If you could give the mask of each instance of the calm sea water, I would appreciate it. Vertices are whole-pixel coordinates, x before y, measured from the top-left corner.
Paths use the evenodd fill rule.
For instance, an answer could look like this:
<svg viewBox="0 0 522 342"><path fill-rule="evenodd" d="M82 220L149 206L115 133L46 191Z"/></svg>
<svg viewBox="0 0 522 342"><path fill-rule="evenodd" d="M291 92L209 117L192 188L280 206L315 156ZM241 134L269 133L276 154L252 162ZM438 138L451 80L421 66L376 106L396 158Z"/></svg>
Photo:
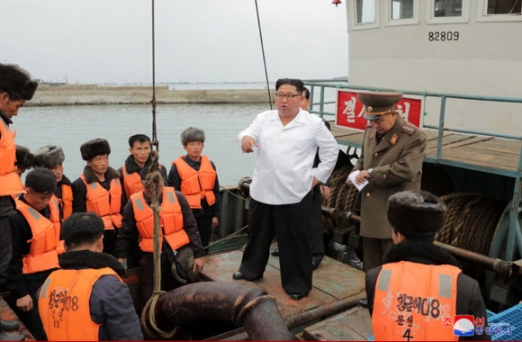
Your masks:
<svg viewBox="0 0 522 342"><path fill-rule="evenodd" d="M23 107L18 116L13 118L12 128L17 132L16 143L30 148L33 152L41 146L52 144L61 146L65 151L64 172L72 181L82 173L85 163L81 158L80 145L86 141L96 138L104 138L108 140L112 150L109 160L110 166L117 169L122 166L129 153L128 136L140 133L152 136L152 109L150 105L96 105L86 106ZM268 103L256 104L182 104L158 105L156 113L158 139L160 143L160 162L169 168L172 161L185 153L180 141L180 133L190 125L203 129L206 134L204 153L215 163L221 185L237 185L240 179L246 176L251 177L253 173L255 154L242 153L236 140L237 134L248 126L258 113L271 109ZM266 89L266 82L245 82L243 83L177 83L169 84L169 88L181 90L208 89ZM335 100L335 89L327 89L325 99L329 101ZM334 112L334 104L330 103L324 107L327 112ZM320 100L317 93L316 101ZM269 87L274 87L274 81ZM318 104L314 109L319 110Z"/></svg>
<svg viewBox="0 0 522 342"><path fill-rule="evenodd" d="M152 136L152 117L150 105L100 105L96 106L23 107L19 112L19 116L13 118L12 128L17 132L16 142L33 150L48 144L55 144L63 147L66 157L64 164L64 173L72 180L76 179L83 171L85 163L81 158L80 147L85 141L96 138L106 138L111 145L110 166L120 168L128 155L128 137L139 132ZM237 134L249 125L257 114L269 109L269 104L178 104L174 105L158 105L157 110L157 132L160 145L160 162L169 168L172 161L185 153L180 141L180 133L190 125L203 129L206 134L204 153L215 163L221 185L236 185L242 177L252 176L255 155L242 153L236 140Z"/></svg>

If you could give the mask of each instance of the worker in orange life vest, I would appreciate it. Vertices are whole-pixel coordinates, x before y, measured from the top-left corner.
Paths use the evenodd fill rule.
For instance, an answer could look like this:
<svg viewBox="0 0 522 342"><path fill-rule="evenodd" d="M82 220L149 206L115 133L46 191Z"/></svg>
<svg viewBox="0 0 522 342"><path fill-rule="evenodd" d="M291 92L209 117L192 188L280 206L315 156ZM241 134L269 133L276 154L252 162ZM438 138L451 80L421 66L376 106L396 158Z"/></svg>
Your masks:
<svg viewBox="0 0 522 342"><path fill-rule="evenodd" d="M44 167L52 171L56 177L57 185L55 196L60 205L60 217L62 222L72 214L72 207L73 199L72 184L68 177L65 176L63 172L63 161L66 159L62 148L54 145L48 145L40 148L35 152L34 165L36 167Z"/></svg>
<svg viewBox="0 0 522 342"><path fill-rule="evenodd" d="M104 253L113 254L116 243L117 231L121 226L122 188L119 172L109 166L109 155L111 151L108 141L104 139L93 139L82 144L80 148L82 157L87 163L81 176L72 183L73 195L73 212L93 212L102 218L105 228L104 241Z"/></svg>
<svg viewBox="0 0 522 342"><path fill-rule="evenodd" d="M125 203L129 200L130 196L135 193L143 191L142 181L139 172L144 168L150 166L152 161L151 154L152 148L150 139L147 135L141 134L137 134L130 137L128 141L130 154L125 161L123 167L118 170L121 175L121 183L123 186L123 196ZM127 257L127 268L135 268L139 266L139 261L141 257L141 251L136 241L134 245L130 247L129 253ZM161 164L159 171L167 184L167 169ZM124 203L121 208L124 209Z"/></svg>
<svg viewBox="0 0 522 342"><path fill-rule="evenodd" d="M55 176L50 170L38 168L28 173L26 177L26 194L22 194L16 202L16 213L9 215L12 238L12 257L7 273L7 287L11 295L7 301L37 340L44 339L43 328L36 307L36 292L51 272L58 267L58 243L60 231L60 224L58 203L52 199L56 186Z"/></svg>
<svg viewBox="0 0 522 342"><path fill-rule="evenodd" d="M14 212L14 199L17 195L24 192L23 185L19 177L15 172L16 154L15 150L14 133L9 126L12 122L11 119L18 114L18 111L26 102L31 100L38 86L37 82L31 79L30 74L25 70L14 64L6 64L0 63L0 287L3 287L5 283L5 276L11 257L11 233L9 222L8 215ZM0 318L0 340L19 340L25 337L19 334L9 334L4 332L18 329L18 323L13 321L5 321Z"/></svg>
<svg viewBox="0 0 522 342"><path fill-rule="evenodd" d="M151 156L152 147L150 138L146 135L142 134L137 134L130 137L128 141L130 154L125 161L123 167L118 170L121 175L121 179L123 186L123 193L126 200L132 195L143 190L142 182L139 173L144 167L149 167L152 161ZM166 182L167 177L166 168L162 165L160 165L160 172Z"/></svg>
<svg viewBox="0 0 522 342"><path fill-rule="evenodd" d="M458 340L459 336L455 335L452 322L455 315L472 315L482 321L487 328L487 315L478 282L466 275L462 274L457 262L450 253L433 244L435 235L443 226L446 207L437 197L427 192L419 191L404 191L392 195L388 201L387 220L393 229L392 238L395 244L385 256L384 265L369 270L366 275L366 289L375 340L406 340L410 341L439 340ZM469 331L467 336L460 339L479 340L490 340L491 336L484 333L475 335L473 331Z"/></svg>
<svg viewBox="0 0 522 342"><path fill-rule="evenodd" d="M162 237L161 248L162 290L168 291L195 279L197 272L203 270L204 263L201 257L205 255L193 214L185 197L182 193L160 183L157 191L160 195L161 210L160 212ZM132 195L124 210L122 227L119 233L116 251L116 256L123 263L128 254L130 244L134 241L139 241L139 245L143 253L140 262L140 275L142 291L142 305L152 296L154 272L153 257L153 236L154 226L153 211L150 206L151 200L151 193L147 184L151 184L154 177L162 177L156 170L151 173L146 168L139 172L145 186L143 191Z"/></svg>
<svg viewBox="0 0 522 342"><path fill-rule="evenodd" d="M96 215L92 213L75 213L64 222L62 230L64 237L66 251L60 256L60 263L61 269L50 274L45 283L41 288L38 297L38 309L47 337L50 341L111 340L142 340L143 336L128 286L121 279L125 274L124 268L113 256L103 253L103 243L104 225L102 220Z"/></svg>
<svg viewBox="0 0 522 342"><path fill-rule="evenodd" d="M202 154L205 140L205 134L203 130L193 127L189 127L181 133L181 143L188 154L178 158L173 162L168 176L169 185L182 192L187 199L195 217L203 245L205 248L205 253L208 253L208 246L211 238L212 230L218 227L219 220L220 204L219 183L214 163Z"/></svg>

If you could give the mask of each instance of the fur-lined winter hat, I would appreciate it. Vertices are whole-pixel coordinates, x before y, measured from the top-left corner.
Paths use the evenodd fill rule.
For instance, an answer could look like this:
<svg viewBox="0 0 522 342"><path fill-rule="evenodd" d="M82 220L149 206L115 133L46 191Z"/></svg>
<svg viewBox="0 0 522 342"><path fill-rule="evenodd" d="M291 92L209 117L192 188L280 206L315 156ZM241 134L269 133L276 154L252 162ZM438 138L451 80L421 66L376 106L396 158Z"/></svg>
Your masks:
<svg viewBox="0 0 522 342"><path fill-rule="evenodd" d="M88 161L99 155L106 155L104 154L110 155L111 151L109 144L107 140L102 138L99 138L88 141L81 145L80 149L83 160Z"/></svg>
<svg viewBox="0 0 522 342"><path fill-rule="evenodd" d="M32 168L34 160L35 155L26 147L20 145L16 145L16 165L18 169L22 170L26 170Z"/></svg>
<svg viewBox="0 0 522 342"><path fill-rule="evenodd" d="M48 145L40 148L35 152L34 166L39 167L53 168L58 165L63 163L65 156L62 148L58 146L52 145Z"/></svg>
<svg viewBox="0 0 522 342"><path fill-rule="evenodd" d="M8 92L11 101L15 101L20 99L31 100L38 86L37 81L31 79L31 75L25 70L14 64L4 64L0 63L0 92Z"/></svg>
<svg viewBox="0 0 522 342"><path fill-rule="evenodd" d="M195 141L204 143L205 141L205 135L204 131L198 128L193 127L189 127L182 132L180 136L182 145L185 145L190 142L195 142Z"/></svg>
<svg viewBox="0 0 522 342"><path fill-rule="evenodd" d="M425 191L402 191L391 196L388 201L387 214L387 219L395 231L407 236L420 236L437 233L443 226L444 217L446 210L445 204L434 195Z"/></svg>

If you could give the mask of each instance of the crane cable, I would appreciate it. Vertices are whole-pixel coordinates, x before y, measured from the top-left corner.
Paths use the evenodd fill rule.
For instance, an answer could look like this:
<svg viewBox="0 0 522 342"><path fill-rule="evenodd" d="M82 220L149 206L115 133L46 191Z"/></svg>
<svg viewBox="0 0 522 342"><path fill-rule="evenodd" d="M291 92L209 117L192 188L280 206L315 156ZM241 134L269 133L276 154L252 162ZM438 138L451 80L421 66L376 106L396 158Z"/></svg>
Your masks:
<svg viewBox="0 0 522 342"><path fill-rule="evenodd" d="M144 188L149 192L151 200L150 206L153 211L154 226L153 237L153 263L154 267L153 286L153 292L151 297L145 305L141 315L141 325L146 334L153 338L161 338L170 339L177 332L177 325L172 331L168 332L163 331L157 326L155 318L155 307L160 296L167 292L161 290L161 238L160 215L161 206L160 203L160 197L162 193L163 178L158 170L159 148L159 143L157 139L156 118L155 76L155 19L154 0L151 0L152 6L152 102L152 144L157 148L151 152L151 164L149 168L147 176L144 182ZM146 323L147 319L154 331L151 331Z"/></svg>
<svg viewBox="0 0 522 342"><path fill-rule="evenodd" d="M270 108L271 110L273 109L269 82L265 55L264 46L261 27L259 12L257 0L255 0L256 13L257 17L260 40L262 52L264 68L266 83L268 94Z"/></svg>
<svg viewBox="0 0 522 342"><path fill-rule="evenodd" d="M151 102L152 106L152 144L156 149L159 153L159 143L157 139L156 118L156 99L155 68L155 17L154 0L150 0L152 1L152 98Z"/></svg>

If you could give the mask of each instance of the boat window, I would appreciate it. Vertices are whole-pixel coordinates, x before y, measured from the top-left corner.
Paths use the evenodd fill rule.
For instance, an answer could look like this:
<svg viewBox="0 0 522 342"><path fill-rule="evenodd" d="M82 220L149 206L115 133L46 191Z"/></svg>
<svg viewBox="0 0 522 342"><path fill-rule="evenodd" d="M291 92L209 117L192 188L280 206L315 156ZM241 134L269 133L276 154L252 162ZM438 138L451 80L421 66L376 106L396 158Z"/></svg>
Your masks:
<svg viewBox="0 0 522 342"><path fill-rule="evenodd" d="M462 16L462 0L436 0L434 3L434 17L454 17L458 16L458 17Z"/></svg>
<svg viewBox="0 0 522 342"><path fill-rule="evenodd" d="M392 0L391 3L391 20L408 19L413 18L413 0Z"/></svg>
<svg viewBox="0 0 522 342"><path fill-rule="evenodd" d="M419 23L419 0L392 0L388 1L388 5L385 9L387 21L386 20L385 26L389 26L410 25Z"/></svg>
<svg viewBox="0 0 522 342"><path fill-rule="evenodd" d="M522 21L522 0L483 0L479 1L477 21Z"/></svg>
<svg viewBox="0 0 522 342"><path fill-rule="evenodd" d="M488 0L487 5L487 14L522 14L522 1L518 0Z"/></svg>
<svg viewBox="0 0 522 342"><path fill-rule="evenodd" d="M375 0L356 0L357 25L361 24L374 23L376 22Z"/></svg>
<svg viewBox="0 0 522 342"><path fill-rule="evenodd" d="M354 4L353 13L351 17L353 21L351 28L355 30L361 30L365 29L376 28L380 26L379 21L379 0L356 0L352 2Z"/></svg>
<svg viewBox="0 0 522 342"><path fill-rule="evenodd" d="M460 23L465 23L469 22L469 14L470 0L431 0L429 6L427 7L428 11L428 15L427 22L430 24L437 24Z"/></svg>

